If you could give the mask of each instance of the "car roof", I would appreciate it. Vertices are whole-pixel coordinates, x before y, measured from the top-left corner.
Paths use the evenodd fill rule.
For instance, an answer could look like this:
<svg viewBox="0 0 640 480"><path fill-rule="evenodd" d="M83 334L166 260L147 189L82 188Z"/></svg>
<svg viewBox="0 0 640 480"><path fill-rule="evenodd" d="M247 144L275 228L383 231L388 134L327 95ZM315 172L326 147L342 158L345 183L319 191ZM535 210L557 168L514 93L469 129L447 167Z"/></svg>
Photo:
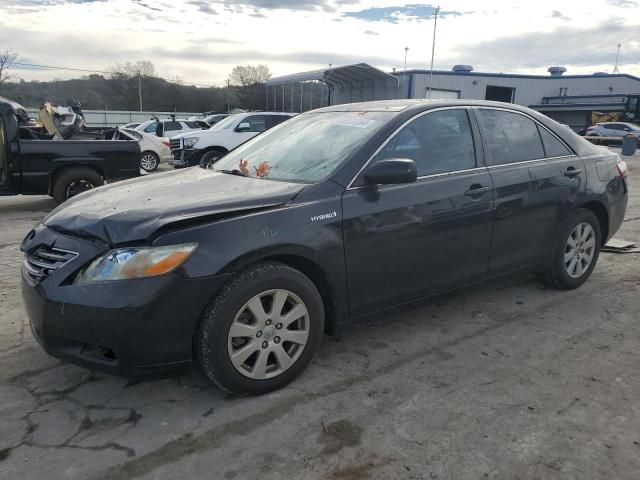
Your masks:
<svg viewBox="0 0 640 480"><path fill-rule="evenodd" d="M387 100L344 104L319 108L311 112L364 112L368 111L391 112L418 111L444 107L456 106L463 107L485 107L504 108L512 110L530 113L532 110L516 104L501 102L483 100L461 99L403 99L399 100Z"/></svg>

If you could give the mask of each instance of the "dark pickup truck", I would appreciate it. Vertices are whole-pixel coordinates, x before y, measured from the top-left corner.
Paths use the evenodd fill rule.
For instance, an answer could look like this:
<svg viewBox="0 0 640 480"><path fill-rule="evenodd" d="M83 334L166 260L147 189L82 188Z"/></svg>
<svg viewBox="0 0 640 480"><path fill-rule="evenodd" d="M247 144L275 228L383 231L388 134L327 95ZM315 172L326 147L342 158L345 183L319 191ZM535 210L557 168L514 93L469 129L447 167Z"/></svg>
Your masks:
<svg viewBox="0 0 640 480"><path fill-rule="evenodd" d="M139 165L140 152L138 142L117 129L103 132L83 132L68 139L55 139L45 129L30 124L26 110L18 104L0 97L0 195L28 194L33 195L51 195L58 204L79 193L102 185L107 182L140 176Z"/></svg>

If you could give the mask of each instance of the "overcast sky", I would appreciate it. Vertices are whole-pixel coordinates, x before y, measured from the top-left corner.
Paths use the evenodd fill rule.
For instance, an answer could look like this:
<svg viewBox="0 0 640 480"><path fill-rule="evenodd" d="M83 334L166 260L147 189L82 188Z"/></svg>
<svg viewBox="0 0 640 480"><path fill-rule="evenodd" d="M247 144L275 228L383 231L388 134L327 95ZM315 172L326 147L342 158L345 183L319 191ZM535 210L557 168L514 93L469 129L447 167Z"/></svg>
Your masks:
<svg viewBox="0 0 640 480"><path fill-rule="evenodd" d="M408 68L429 68L434 4L396 1L320 0L250 0L228 1L192 0L0 0L0 51L9 48L18 52L21 62L100 70L116 63L151 60L160 76L170 79L180 77L186 83L223 85L233 65L266 63L276 76L335 65L365 62L384 69L403 68L405 47L409 47ZM640 76L640 0L540 0L523 2L491 0L450 0L442 2L437 32L435 69L448 69L459 63L474 65L475 71L544 74L549 66L565 66L570 74L613 71L617 45L621 42L620 71ZM14 72L15 76L27 80L78 77L79 73L25 68Z"/></svg>

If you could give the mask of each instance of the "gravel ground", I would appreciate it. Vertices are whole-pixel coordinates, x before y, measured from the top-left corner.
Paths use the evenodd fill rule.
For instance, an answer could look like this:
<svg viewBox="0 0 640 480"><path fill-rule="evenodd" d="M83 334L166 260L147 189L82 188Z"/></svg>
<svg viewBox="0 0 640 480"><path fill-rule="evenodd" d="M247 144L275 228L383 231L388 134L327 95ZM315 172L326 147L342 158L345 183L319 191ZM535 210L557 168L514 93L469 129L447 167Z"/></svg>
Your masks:
<svg viewBox="0 0 640 480"><path fill-rule="evenodd" d="M602 479L637 479L640 468L640 307L640 255L604 253L591 279L577 291L561 292L544 288L533 276L506 279L350 327L339 342L328 338L308 371L288 388L259 398L229 398L195 372L176 378L135 383L76 367L46 356L31 336L19 291L19 243L26 232L55 206L48 197L0 197L0 478L15 479L129 479L204 478L237 479ZM617 237L640 242L640 195L632 186L640 168L640 155L631 160L632 188L627 218Z"/></svg>

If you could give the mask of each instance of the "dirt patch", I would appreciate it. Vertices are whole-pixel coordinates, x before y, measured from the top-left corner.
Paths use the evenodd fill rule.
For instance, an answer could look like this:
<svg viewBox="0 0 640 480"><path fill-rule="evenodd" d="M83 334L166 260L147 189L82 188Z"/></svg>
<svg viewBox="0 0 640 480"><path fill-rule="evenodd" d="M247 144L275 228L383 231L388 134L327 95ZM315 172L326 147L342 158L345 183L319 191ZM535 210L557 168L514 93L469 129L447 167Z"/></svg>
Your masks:
<svg viewBox="0 0 640 480"><path fill-rule="evenodd" d="M323 430L317 441L324 445L322 454L329 455L335 454L344 448L358 446L361 442L362 428L350 422L349 420L343 419L323 426Z"/></svg>

